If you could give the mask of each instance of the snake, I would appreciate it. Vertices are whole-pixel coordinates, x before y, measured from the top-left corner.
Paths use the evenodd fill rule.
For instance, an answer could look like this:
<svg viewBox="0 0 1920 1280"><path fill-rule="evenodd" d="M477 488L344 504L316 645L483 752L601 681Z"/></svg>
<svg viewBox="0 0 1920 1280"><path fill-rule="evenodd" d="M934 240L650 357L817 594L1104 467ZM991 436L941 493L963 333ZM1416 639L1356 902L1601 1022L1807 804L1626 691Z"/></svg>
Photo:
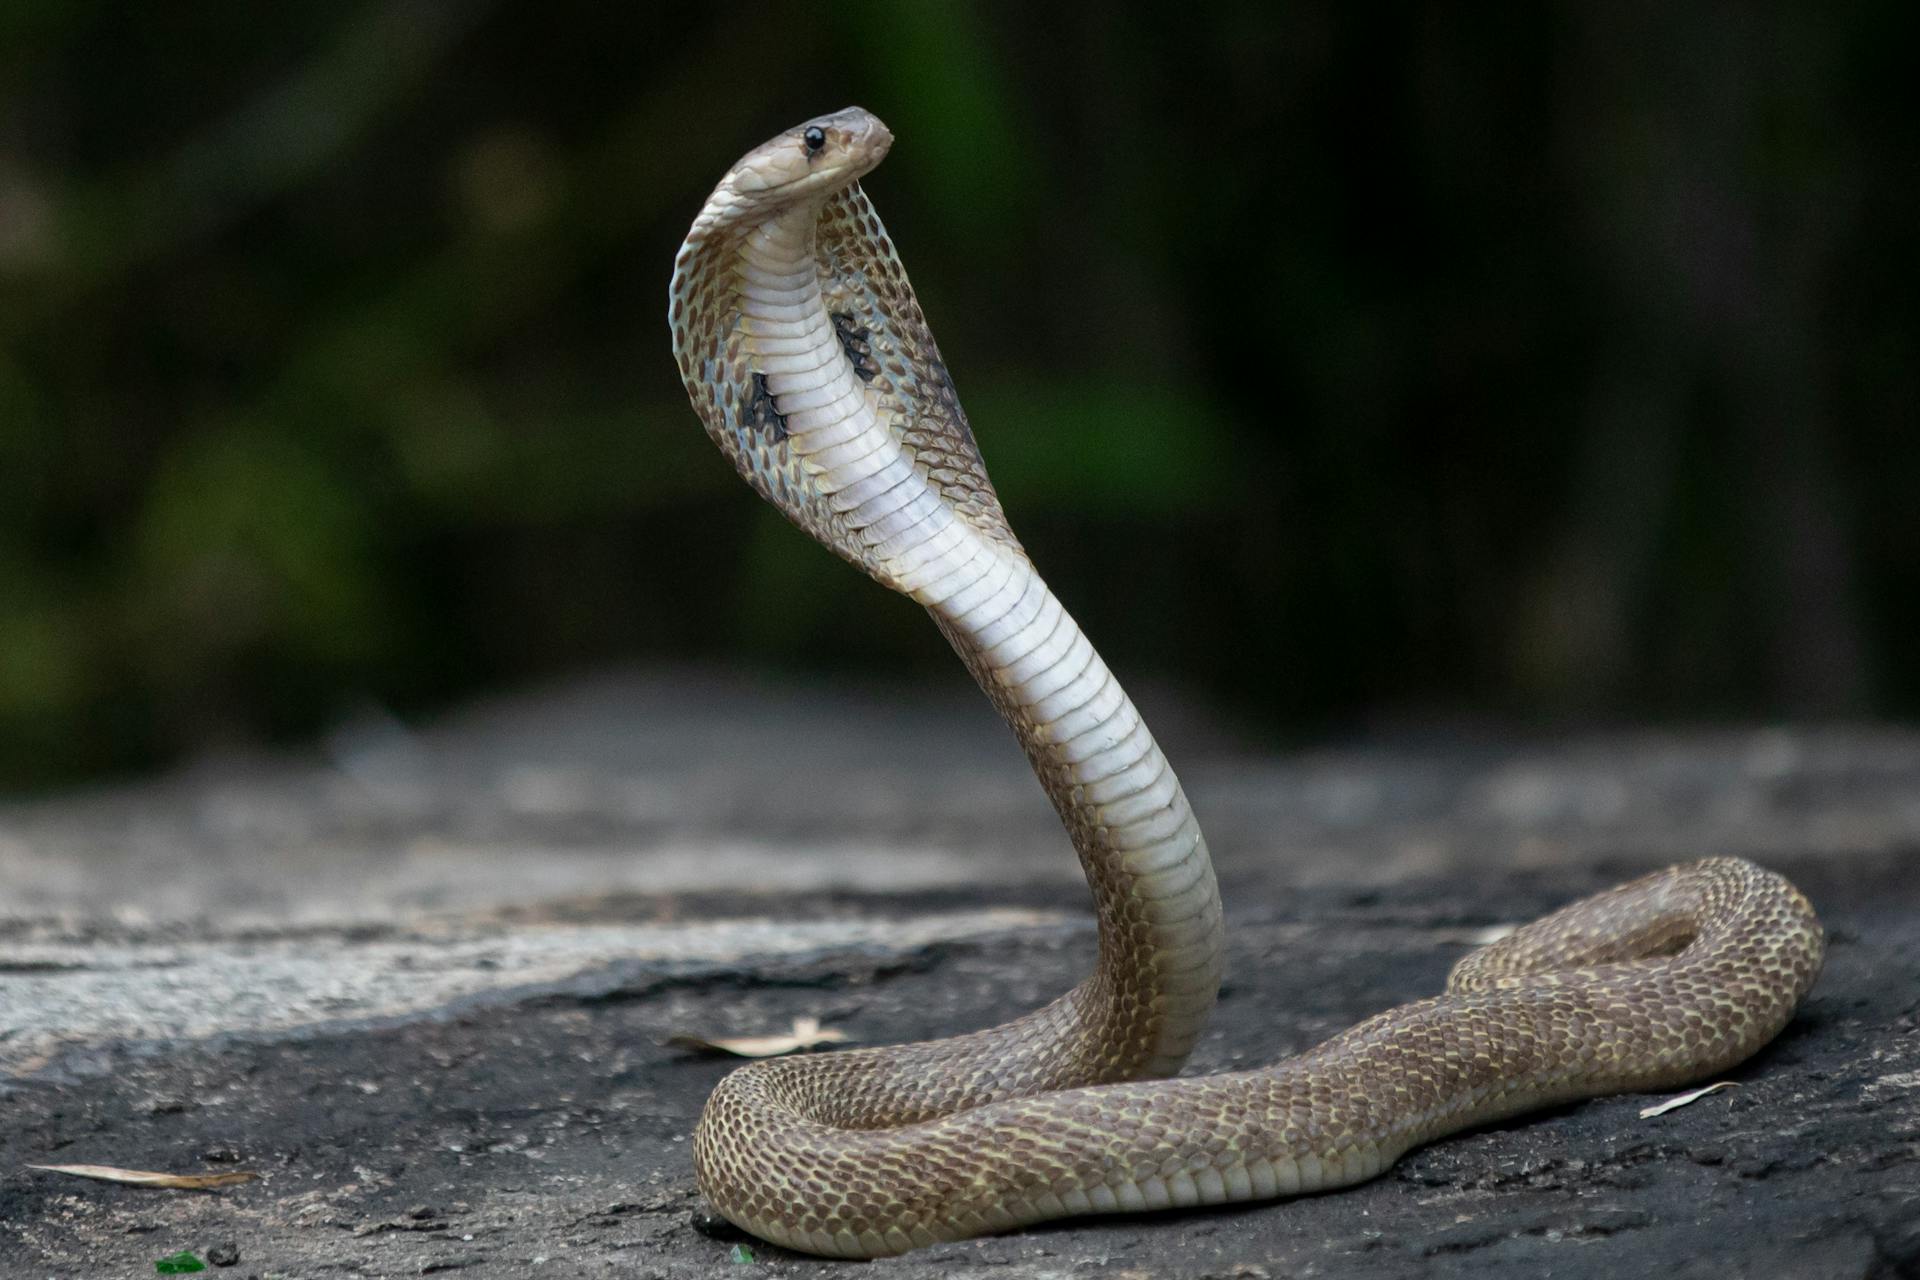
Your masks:
<svg viewBox="0 0 1920 1280"><path fill-rule="evenodd" d="M1558 910L1460 959L1441 994L1384 1011L1302 1054L1256 1070L1178 1077L1216 1002L1226 957L1221 901L1206 843L1176 775L1135 707L1015 537L896 248L860 183L889 152L894 135L873 113L850 107L782 132L731 166L698 213L675 259L668 311L677 368L706 432L754 490L831 551L924 607L1017 739L1076 850L1094 900L1098 945L1094 972L1054 1002L997 1027L928 1042L756 1061L721 1078L702 1112L691 1144L696 1184L717 1213L756 1237L809 1254L865 1259L1071 1216L1274 1199L1351 1185L1378 1175L1411 1148L1463 1129L1581 1098L1682 1086L1729 1070L1781 1032L1821 970L1825 937L1809 901L1782 876L1739 858L1715 857L1668 868Z"/></svg>

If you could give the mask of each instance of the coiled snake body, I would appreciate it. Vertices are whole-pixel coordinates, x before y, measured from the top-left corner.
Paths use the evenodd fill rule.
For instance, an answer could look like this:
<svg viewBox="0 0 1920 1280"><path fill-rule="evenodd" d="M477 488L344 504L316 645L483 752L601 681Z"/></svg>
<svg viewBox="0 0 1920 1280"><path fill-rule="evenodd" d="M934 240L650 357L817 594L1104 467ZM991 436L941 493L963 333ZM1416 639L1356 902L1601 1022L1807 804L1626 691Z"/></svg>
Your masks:
<svg viewBox="0 0 1920 1280"><path fill-rule="evenodd" d="M857 181L886 155L892 134L869 112L853 108L811 121L749 153L728 172L699 214L676 260L669 312L680 373L709 434L761 495L836 553L925 606L1016 735L1072 838L1096 900L1100 952L1095 973L1055 1003L1000 1027L941 1041L752 1064L723 1079L695 1132L695 1171L704 1194L724 1216L760 1237L815 1254L870 1257L1068 1215L1270 1198L1372 1178L1411 1147L1467 1126L1582 1096L1675 1085L1726 1069L1756 1051L1783 1027L1821 968L1823 937L1809 904L1786 880L1743 861L1721 858L1670 869L1565 908L1462 960L1443 995L1386 1011L1302 1055L1257 1071L1173 1080L1211 1011L1223 965L1221 909L1205 844L1175 775L1124 692L1037 573L1010 529L904 270Z"/></svg>

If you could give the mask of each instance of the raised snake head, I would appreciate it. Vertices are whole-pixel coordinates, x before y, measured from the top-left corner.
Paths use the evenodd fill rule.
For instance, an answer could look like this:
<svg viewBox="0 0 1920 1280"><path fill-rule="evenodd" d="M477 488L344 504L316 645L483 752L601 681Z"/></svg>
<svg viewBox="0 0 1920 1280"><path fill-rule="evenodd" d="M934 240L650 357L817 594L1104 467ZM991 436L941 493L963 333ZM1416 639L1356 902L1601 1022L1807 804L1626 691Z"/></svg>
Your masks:
<svg viewBox="0 0 1920 1280"><path fill-rule="evenodd" d="M853 184L882 161L894 138L885 124L863 108L849 107L808 121L780 134L743 156L720 180L688 237L693 240L736 225L755 222L778 209L801 200L822 201Z"/></svg>

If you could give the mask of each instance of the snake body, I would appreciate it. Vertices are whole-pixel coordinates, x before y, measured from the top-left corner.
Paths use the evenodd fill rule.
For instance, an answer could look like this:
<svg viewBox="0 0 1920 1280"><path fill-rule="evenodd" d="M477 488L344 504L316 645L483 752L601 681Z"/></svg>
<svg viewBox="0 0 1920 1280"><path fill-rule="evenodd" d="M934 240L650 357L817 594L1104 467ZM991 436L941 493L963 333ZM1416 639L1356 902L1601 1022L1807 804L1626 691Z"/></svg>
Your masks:
<svg viewBox="0 0 1920 1280"><path fill-rule="evenodd" d="M1077 849L1095 901L1100 947L1095 973L1053 1004L999 1027L935 1042L755 1063L726 1076L708 1102L694 1137L696 1179L722 1215L757 1236L810 1253L867 1258L1063 1216L1262 1199L1352 1184L1376 1175L1411 1147L1468 1126L1583 1096L1676 1085L1721 1071L1754 1053L1784 1026L1820 971L1824 938L1809 903L1779 875L1726 857L1669 869L1565 908L1460 961L1443 995L1384 1012L1306 1053L1261 1070L1174 1080L1212 1008L1224 962L1221 907L1205 843L1178 781L1143 720L1014 537L904 270L858 181L885 156L893 137L873 115L853 107L785 132L739 160L711 194L677 256L669 303L674 350L689 395L709 434L754 489L831 550L924 606L1017 737Z"/></svg>

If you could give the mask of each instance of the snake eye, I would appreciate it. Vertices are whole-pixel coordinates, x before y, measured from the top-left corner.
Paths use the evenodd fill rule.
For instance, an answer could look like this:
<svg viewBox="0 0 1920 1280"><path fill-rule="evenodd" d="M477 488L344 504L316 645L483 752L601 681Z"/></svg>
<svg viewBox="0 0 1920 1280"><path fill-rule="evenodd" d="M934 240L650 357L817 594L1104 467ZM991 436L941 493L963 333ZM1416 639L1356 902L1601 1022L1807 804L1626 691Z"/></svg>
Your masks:
<svg viewBox="0 0 1920 1280"><path fill-rule="evenodd" d="M810 153L818 153L824 145L826 137L823 129L817 126L810 126L803 132L803 140Z"/></svg>

